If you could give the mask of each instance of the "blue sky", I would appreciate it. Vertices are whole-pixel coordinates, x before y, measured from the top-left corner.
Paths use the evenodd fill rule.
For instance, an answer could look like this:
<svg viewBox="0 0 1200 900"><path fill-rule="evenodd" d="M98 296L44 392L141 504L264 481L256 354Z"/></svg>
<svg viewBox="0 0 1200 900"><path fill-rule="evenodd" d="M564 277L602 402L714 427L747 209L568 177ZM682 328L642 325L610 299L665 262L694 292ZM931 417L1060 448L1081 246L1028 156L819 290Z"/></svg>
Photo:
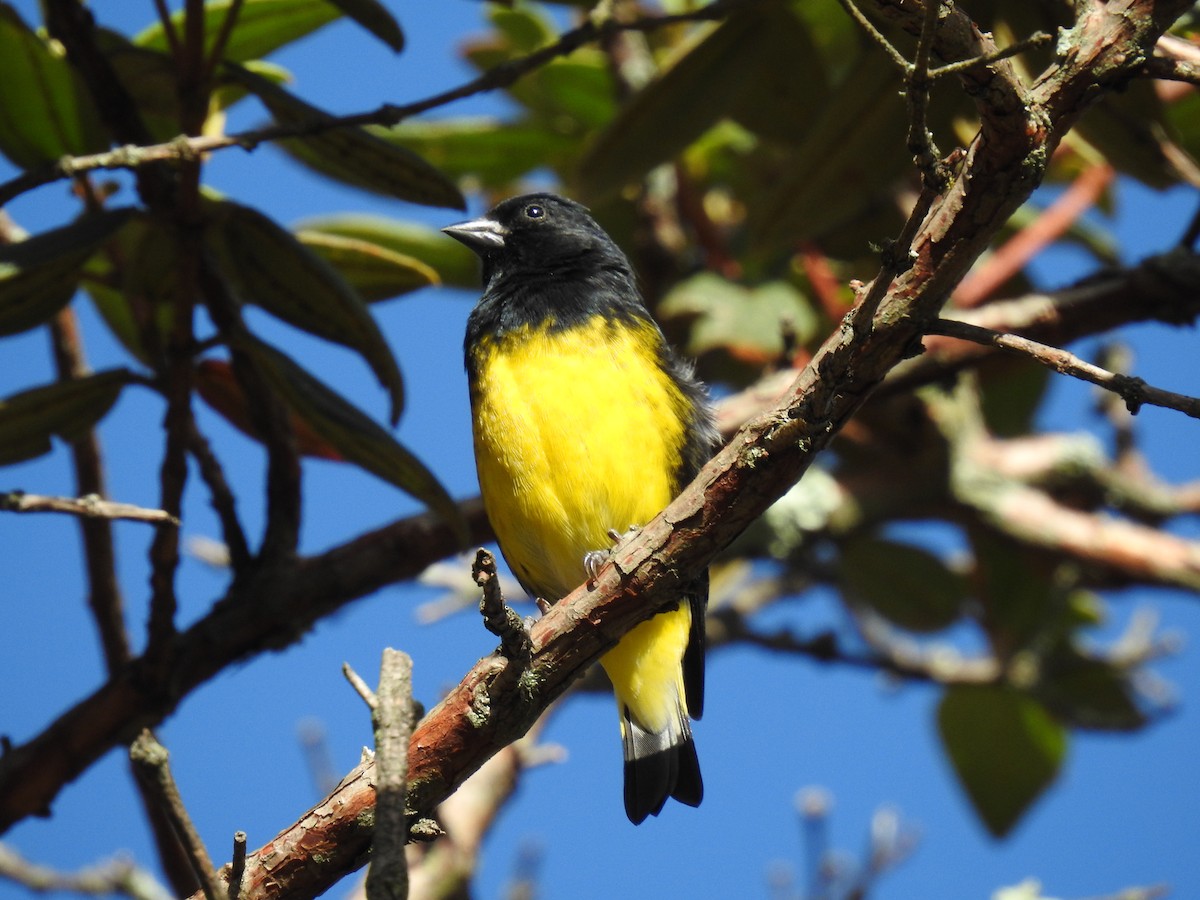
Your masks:
<svg viewBox="0 0 1200 900"><path fill-rule="evenodd" d="M556 715L544 738L566 747L567 761L531 771L485 844L477 896L498 897L523 847L539 846L542 897L769 896L767 873L780 864L802 871L803 851L792 798L800 788L819 784L833 796L831 844L860 855L871 815L880 805L894 805L921 836L915 855L883 882L874 897L934 900L989 896L995 888L1037 876L1050 896L1070 898L1106 894L1131 884L1170 883L1177 897L1200 896L1194 846L1200 823L1195 753L1200 741L1198 655L1189 647L1154 670L1177 687L1180 702L1173 715L1135 737L1076 734L1060 778L1006 841L993 841L976 820L940 751L932 722L938 694L932 688L888 685L869 675L738 649L712 655L706 716L695 728L708 794L700 810L675 806L637 829L622 812L617 724L609 697L576 697ZM383 591L322 622L300 645L225 673L188 698L161 729L184 797L215 859L227 861L232 833L241 828L257 848L318 798L296 735L301 722L321 723L338 773L349 770L370 738L369 716L339 674L344 659L373 682L383 646L397 646L414 656L416 695L429 704L495 644L471 614L420 626L414 610L437 592L407 585ZM0 657L0 731L21 743L104 678L98 645L84 604L75 523L65 517L0 515L5 651ZM454 0L431 8L390 3L407 30L408 50L398 58L349 22L331 25L274 58L300 75L295 90L333 112L348 112L417 99L458 83L468 74L452 49L482 23L482 3ZM375 307L407 380L409 404L397 433L459 497L476 492L460 346L471 294L431 290ZM58 797L52 819L23 822L3 839L37 862L70 869L125 850L145 864L154 858L123 760L114 752ZM408 207L318 181L270 147L218 154L206 168L207 182L287 222L335 211L368 211L442 225L461 218L456 212ZM370 476L333 463L307 462L303 548L313 552L417 509L413 501ZM151 506L156 504L161 404L146 391L129 390L101 427L113 498ZM1195 195L1181 190L1164 195L1123 183L1114 228L1129 261L1166 249L1181 234L1195 207ZM1137 353L1137 374L1160 386L1196 395L1195 332L1146 325L1126 332ZM352 355L260 321L330 382L382 420L387 402L363 364ZM1148 408L1137 421L1155 471L1176 481L1197 478L1194 423L1179 414ZM198 406L238 492L249 533L259 528L261 450ZM1162 591L1115 594L1104 637L1118 633L1134 609L1151 606L1169 630L1200 635L1200 608L1195 597ZM135 641L144 629L149 528L124 522L117 526L120 573ZM0 396L52 378L47 337L39 332L0 342ZM0 489L69 493L68 455L62 452L0 472ZM1086 387L1059 380L1041 419L1046 429L1096 428ZM52 185L10 204L12 217L31 230L62 222L74 214L63 185ZM200 616L225 587L222 575L188 559L181 568L182 623ZM795 601L778 614L810 630L840 622L837 606L819 597ZM151 3L94 3L100 21L130 33L150 21ZM96 369L122 360L86 303L79 303L88 353ZM1083 275L1080 258L1063 251L1040 261L1036 274L1050 287ZM187 535L219 534L203 493L193 488L186 498ZM449 108L447 114L504 113L497 98L477 98ZM250 101L238 109L232 127L253 126L263 115ZM37 19L33 0L15 3L29 21ZM25 893L0 883L0 899ZM0 180L13 173L0 161Z"/></svg>

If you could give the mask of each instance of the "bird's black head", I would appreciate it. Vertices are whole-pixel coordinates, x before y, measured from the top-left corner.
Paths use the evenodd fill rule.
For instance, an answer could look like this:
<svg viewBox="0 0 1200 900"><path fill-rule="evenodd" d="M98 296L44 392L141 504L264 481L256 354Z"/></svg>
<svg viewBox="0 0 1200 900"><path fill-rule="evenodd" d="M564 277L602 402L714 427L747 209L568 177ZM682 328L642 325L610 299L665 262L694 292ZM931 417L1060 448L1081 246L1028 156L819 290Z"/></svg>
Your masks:
<svg viewBox="0 0 1200 900"><path fill-rule="evenodd" d="M481 218L447 227L442 230L472 249L483 260L485 284L496 278L509 276L560 278L614 269L632 276L626 257L581 204L550 193L534 193L508 199L500 203Z"/></svg>

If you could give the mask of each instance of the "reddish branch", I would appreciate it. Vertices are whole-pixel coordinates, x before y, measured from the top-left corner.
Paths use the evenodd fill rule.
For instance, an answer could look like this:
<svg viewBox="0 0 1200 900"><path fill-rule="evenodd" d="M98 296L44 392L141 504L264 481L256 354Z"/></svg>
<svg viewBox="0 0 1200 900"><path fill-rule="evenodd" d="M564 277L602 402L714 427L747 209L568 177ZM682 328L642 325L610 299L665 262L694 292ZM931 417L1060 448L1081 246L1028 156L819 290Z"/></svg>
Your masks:
<svg viewBox="0 0 1200 900"><path fill-rule="evenodd" d="M1106 163L1090 167L1077 177L1067 190L1030 224L1021 230L992 254L986 263L967 276L954 292L954 305L960 308L971 308L989 298L1007 281L1022 271L1028 263L1044 249L1064 235L1077 220L1094 206L1115 178L1115 170Z"/></svg>
<svg viewBox="0 0 1200 900"><path fill-rule="evenodd" d="M795 481L876 386L918 343L923 329L989 242L1040 181L1046 161L1063 134L1103 88L1118 86L1147 58L1156 38L1189 3L1126 0L1083 8L1081 23L1061 38L1059 62L1027 93L1006 61L967 69L962 76L980 105L981 130L967 151L960 175L943 195L931 198L927 214L904 230L914 238L893 257L912 261L899 275L890 270L874 287L870 304L829 339L776 407L750 423L669 507L614 553L590 590L580 588L546 614L531 630L533 660L519 678L503 677L510 663L492 656L476 665L419 727L410 744L409 800L415 814L431 811L498 750L524 733L543 709L627 630L650 615ZM415 574L413 562L456 549L448 528L420 516L381 538L379 532L322 556L244 580L202 622L175 638L173 678L147 685L137 662L39 736L0 760L0 828L47 806L59 789L134 727L166 716L186 692L232 662L268 648L285 646L323 613L390 580ZM355 770L336 792L248 861L244 897L312 896L363 862L370 837L374 795L361 770ZM995 49L965 16L953 10L940 29L934 48L942 58L959 59ZM885 2L878 6L906 26L920 26L921 10L914 2Z"/></svg>

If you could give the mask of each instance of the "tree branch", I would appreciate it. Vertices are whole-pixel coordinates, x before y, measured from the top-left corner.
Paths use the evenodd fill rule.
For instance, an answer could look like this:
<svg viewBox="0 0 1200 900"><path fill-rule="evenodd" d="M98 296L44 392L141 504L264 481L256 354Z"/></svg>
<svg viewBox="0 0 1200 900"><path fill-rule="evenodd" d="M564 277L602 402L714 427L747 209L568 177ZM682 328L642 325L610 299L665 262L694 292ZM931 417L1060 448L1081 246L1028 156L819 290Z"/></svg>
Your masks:
<svg viewBox="0 0 1200 900"><path fill-rule="evenodd" d="M639 17L630 21L587 19L579 26L564 33L552 44L499 65L457 87L408 104L400 105L385 104L376 110L288 125L274 125L230 135L179 137L164 143L152 144L147 140L126 140L126 145L104 153L65 158L43 169L31 170L0 185L0 206L35 188L89 171L123 169L140 170L148 166L195 159L204 154L235 147L251 151L263 143L316 134L335 129L370 125L393 126L406 119L466 98L504 88L556 58L569 55L582 46L623 31L652 31L678 24L722 19L740 7L765 0L715 0L704 7L683 13Z"/></svg>
<svg viewBox="0 0 1200 900"><path fill-rule="evenodd" d="M1114 373L1087 362L1067 351L1012 334L998 332L959 321L940 319L930 325L929 332L991 346L1031 359L1052 370L1083 380L1120 395L1131 412L1136 413L1142 405L1148 404L1176 410L1194 418L1200 418L1200 400L1150 386L1137 377Z"/></svg>

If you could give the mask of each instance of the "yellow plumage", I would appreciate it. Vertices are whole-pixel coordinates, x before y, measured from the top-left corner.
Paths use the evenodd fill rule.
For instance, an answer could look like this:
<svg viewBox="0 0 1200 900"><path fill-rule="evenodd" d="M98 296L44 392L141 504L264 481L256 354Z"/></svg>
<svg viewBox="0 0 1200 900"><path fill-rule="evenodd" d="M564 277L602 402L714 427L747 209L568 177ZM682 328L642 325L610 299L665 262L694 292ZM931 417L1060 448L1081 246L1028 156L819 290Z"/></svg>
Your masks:
<svg viewBox="0 0 1200 900"><path fill-rule="evenodd" d="M673 476L679 467L689 401L657 363L657 332L643 325L616 324L598 315L584 325L555 331L547 323L485 342L478 350L474 405L474 441L481 489L490 520L508 561L522 583L549 601L557 600L584 581L583 555L612 545L608 530L646 523L672 499L677 489ZM682 696L680 660L687 645L691 614L687 604L639 625L602 660L618 698L648 730L663 731L676 713L676 698Z"/></svg>

